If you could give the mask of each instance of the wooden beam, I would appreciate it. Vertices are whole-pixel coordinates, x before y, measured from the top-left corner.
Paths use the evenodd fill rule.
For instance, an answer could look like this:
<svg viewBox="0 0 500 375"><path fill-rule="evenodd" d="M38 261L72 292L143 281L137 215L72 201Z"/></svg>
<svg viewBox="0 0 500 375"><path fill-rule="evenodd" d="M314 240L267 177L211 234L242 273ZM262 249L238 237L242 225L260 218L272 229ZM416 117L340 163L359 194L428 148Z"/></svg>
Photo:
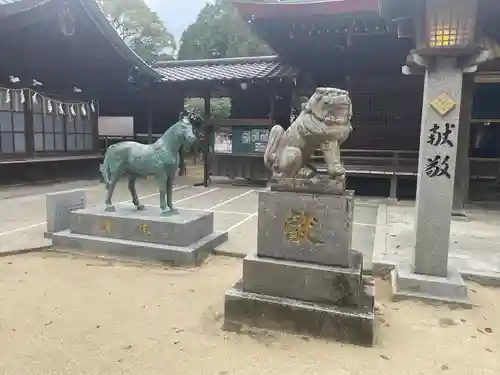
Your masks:
<svg viewBox="0 0 500 375"><path fill-rule="evenodd" d="M464 75L463 79L462 100L459 120L457 150L457 155L455 177L453 203L453 214L460 215L464 208L464 204L468 202L469 197L470 177L470 168L469 153L471 126L471 120L474 95L474 75Z"/></svg>

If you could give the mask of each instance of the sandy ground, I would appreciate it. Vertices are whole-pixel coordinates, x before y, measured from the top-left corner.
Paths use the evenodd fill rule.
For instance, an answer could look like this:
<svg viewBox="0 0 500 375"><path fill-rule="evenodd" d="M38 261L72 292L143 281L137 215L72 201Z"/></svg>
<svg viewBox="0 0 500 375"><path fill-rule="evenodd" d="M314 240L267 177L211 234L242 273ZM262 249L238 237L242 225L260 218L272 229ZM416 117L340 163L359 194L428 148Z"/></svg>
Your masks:
<svg viewBox="0 0 500 375"><path fill-rule="evenodd" d="M374 348L364 348L274 332L243 335L221 331L224 292L241 276L241 260L214 256L202 268L191 270L167 269L160 267L83 258L46 252L0 258L0 375L80 374L189 375L239 374L243 375L348 374L379 375L430 374L499 374L500 367L500 291L471 284L473 302L480 306L470 310L453 310L412 302L393 303L388 301L388 286L386 281L378 281L379 327L377 343Z"/></svg>

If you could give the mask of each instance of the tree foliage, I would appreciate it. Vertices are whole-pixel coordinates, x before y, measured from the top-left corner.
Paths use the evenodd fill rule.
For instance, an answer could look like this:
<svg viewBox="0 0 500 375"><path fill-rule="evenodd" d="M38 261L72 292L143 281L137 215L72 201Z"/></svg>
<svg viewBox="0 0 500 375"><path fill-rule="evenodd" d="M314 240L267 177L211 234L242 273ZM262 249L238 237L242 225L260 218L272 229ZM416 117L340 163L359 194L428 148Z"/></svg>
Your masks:
<svg viewBox="0 0 500 375"><path fill-rule="evenodd" d="M215 58L256 56L268 55L273 53L270 48L251 31L246 23L240 17L230 0L217 0L213 3L208 3L200 12L196 21L187 28L183 34L181 40L178 55L178 59L204 59Z"/></svg>
<svg viewBox="0 0 500 375"><path fill-rule="evenodd" d="M109 21L129 47L137 53L141 58L150 63L155 60L169 60L176 48L175 38L170 34L156 13L149 8L143 0L100 0L100 4Z"/></svg>
<svg viewBox="0 0 500 375"><path fill-rule="evenodd" d="M211 119L224 119L229 117L231 110L231 99L227 97L220 98L211 98ZM190 98L185 100L185 108L191 111L193 111L199 114L203 117L205 116L204 111L204 98Z"/></svg>

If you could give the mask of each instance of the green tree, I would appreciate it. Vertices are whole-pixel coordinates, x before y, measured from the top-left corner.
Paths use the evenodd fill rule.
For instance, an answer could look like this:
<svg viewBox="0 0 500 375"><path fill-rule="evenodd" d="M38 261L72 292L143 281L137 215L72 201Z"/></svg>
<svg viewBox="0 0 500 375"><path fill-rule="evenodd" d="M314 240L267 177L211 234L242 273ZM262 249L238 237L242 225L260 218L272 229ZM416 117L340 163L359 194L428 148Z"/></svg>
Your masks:
<svg viewBox="0 0 500 375"><path fill-rule="evenodd" d="M156 13L149 8L143 0L99 0L103 11L111 24L129 47L137 53L141 58L150 63L156 60L169 60L176 48L175 38L170 34Z"/></svg>
<svg viewBox="0 0 500 375"><path fill-rule="evenodd" d="M251 31L246 23L240 17L237 11L230 0L217 0L213 3L207 4L200 12L196 21L187 28L181 37L180 46L178 54L178 59L205 59L214 58L237 57L260 56L273 54L272 50Z"/></svg>
<svg viewBox="0 0 500 375"><path fill-rule="evenodd" d="M224 119L230 117L231 107L231 99L227 97L220 98L211 98L211 119ZM198 113L203 117L205 116L204 109L204 98L189 98L185 100L185 108Z"/></svg>

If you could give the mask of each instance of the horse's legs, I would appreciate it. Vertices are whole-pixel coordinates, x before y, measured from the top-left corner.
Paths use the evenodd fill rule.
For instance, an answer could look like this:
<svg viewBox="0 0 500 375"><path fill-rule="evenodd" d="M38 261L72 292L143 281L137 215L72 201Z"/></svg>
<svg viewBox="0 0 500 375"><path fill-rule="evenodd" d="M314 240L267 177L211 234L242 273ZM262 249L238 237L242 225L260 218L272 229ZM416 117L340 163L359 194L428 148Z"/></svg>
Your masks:
<svg viewBox="0 0 500 375"><path fill-rule="evenodd" d="M176 211L176 210L173 205L172 201L173 189L173 183L174 179L172 174L168 174L170 175L167 175L166 183L166 187L167 205L171 211Z"/></svg>
<svg viewBox="0 0 500 375"><path fill-rule="evenodd" d="M138 195L137 194L135 185L136 179L135 177L130 176L129 179L128 184L128 188L130 192L132 197L132 201L138 210L143 210L145 207L139 203Z"/></svg>
<svg viewBox="0 0 500 375"><path fill-rule="evenodd" d="M107 191L107 196L105 201L106 207L105 211L108 212L115 212L115 208L112 204L112 198L114 191L116 185L121 176L121 173L116 173L112 178Z"/></svg>
<svg viewBox="0 0 500 375"><path fill-rule="evenodd" d="M160 207L163 213L166 212L167 204L166 206L165 198L167 186L166 175L163 173L160 174L155 176L155 178L159 188L160 202Z"/></svg>

